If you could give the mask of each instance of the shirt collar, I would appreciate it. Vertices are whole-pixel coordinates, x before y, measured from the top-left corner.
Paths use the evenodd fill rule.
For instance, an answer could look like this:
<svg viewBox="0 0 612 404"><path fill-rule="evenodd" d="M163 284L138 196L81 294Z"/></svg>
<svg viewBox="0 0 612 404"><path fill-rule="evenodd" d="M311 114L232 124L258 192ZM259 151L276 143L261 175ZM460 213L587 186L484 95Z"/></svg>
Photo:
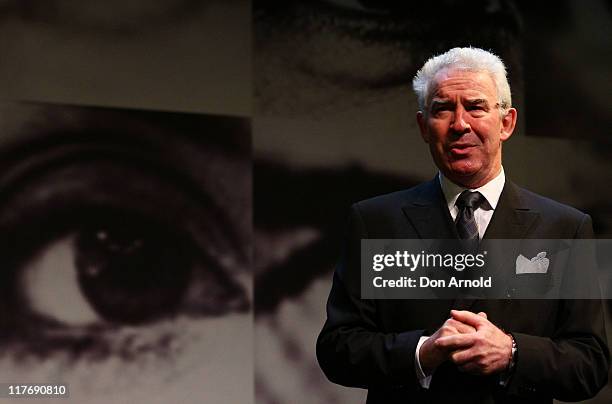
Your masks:
<svg viewBox="0 0 612 404"><path fill-rule="evenodd" d="M497 205L505 183L505 174L502 166L499 174L493 179L481 187L474 189L468 189L471 191L478 191L483 195L493 210ZM439 172L438 176L442 191L449 207L454 207L457 199L461 193L468 188L462 187L454 183L447 178L440 172Z"/></svg>

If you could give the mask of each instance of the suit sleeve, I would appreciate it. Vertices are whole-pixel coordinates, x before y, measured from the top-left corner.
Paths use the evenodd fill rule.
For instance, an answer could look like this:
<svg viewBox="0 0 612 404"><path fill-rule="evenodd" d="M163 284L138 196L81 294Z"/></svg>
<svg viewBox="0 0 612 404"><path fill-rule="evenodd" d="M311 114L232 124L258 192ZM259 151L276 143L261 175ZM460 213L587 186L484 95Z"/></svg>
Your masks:
<svg viewBox="0 0 612 404"><path fill-rule="evenodd" d="M330 381L346 386L366 388L379 387L410 387L417 389L418 385L415 367L415 349L424 330L417 330L399 333L381 333L376 314L376 301L360 299L360 239L369 237L357 204L352 206L350 215L348 235L343 255L335 271L331 290L327 305L327 320L317 340L317 358L322 369Z"/></svg>
<svg viewBox="0 0 612 404"><path fill-rule="evenodd" d="M595 396L606 383L610 364L610 358L606 340L603 305L601 299L560 301L556 319L557 323L554 335L547 337L536 336L520 333L513 333L517 345L518 353L517 366L508 386L508 393L524 397L552 397L565 401L574 401L586 399ZM593 238L591 219L585 214L576 231L576 238Z"/></svg>

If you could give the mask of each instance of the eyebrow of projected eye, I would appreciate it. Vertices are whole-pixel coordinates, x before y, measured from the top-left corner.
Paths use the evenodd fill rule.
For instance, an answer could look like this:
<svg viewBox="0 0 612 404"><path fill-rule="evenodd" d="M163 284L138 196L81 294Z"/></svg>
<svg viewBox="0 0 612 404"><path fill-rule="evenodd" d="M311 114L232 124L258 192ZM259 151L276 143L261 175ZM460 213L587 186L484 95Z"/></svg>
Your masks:
<svg viewBox="0 0 612 404"><path fill-rule="evenodd" d="M36 206L52 211L90 207L105 207L140 212L145 215L155 217L164 221L192 228L207 228L209 232L214 232L215 222L211 220L211 215L220 215L214 219L223 221L224 213L200 187L181 176L170 167L123 150L83 147L71 147L64 150L33 156L35 162L29 161L8 175L8 182L4 182L0 190L10 202L12 196L17 196L23 203L13 207L27 216L28 210ZM12 217L17 214L13 210Z"/></svg>
<svg viewBox="0 0 612 404"><path fill-rule="evenodd" d="M59 125L25 136L25 140L0 145L0 193L13 208L0 210L0 222L25 216L35 207L44 208L48 211L73 209L88 206L101 206L134 211L160 219L177 226L182 226L194 236L195 241L207 248L216 245L219 250L242 252L241 229L222 205L232 198L243 200L250 189L246 186L250 172L241 172L250 162L243 142L238 135L245 137L243 121L232 122L222 118L199 122L195 115L181 116L179 131L175 130L178 119L160 119L159 115L144 116L145 125L137 119L129 121L120 113L113 124L100 125L99 120L94 125L86 121L66 130ZM224 190L224 174L227 179L232 179L233 189ZM211 132L210 136L201 136L201 132Z"/></svg>

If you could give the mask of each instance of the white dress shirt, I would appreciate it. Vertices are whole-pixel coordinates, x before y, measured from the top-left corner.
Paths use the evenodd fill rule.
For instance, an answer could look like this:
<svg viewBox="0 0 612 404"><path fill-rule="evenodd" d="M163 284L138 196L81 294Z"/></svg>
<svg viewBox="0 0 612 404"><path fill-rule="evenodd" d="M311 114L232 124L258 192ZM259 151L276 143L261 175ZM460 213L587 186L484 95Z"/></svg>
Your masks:
<svg viewBox="0 0 612 404"><path fill-rule="evenodd" d="M479 238L482 239L490 222L499 201L505 182L505 175L503 167L501 167L500 173L493 179L481 187L474 189L469 189L471 191L478 191L483 195L487 202L473 212L478 228ZM451 217L455 221L459 212L459 208L455 204L460 194L467 189L451 182L440 172L438 176L443 194L446 200ZM428 389L431 382L432 374L426 375L421 366L419 358L419 354L421 346L429 337L423 335L419 340L416 348L415 357L416 371L419 382L422 387Z"/></svg>

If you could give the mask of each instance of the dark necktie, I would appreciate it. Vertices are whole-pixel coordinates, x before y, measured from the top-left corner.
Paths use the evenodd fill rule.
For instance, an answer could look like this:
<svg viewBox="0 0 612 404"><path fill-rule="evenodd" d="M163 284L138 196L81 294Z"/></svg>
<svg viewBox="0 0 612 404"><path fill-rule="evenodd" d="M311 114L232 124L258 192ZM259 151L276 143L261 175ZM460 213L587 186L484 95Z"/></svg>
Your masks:
<svg viewBox="0 0 612 404"><path fill-rule="evenodd" d="M475 219L474 212L485 200L484 196L479 192L473 192L466 190L461 193L456 202L456 205L459 209L458 215L456 221L456 227L460 238L467 240L478 240L479 236L478 227Z"/></svg>

